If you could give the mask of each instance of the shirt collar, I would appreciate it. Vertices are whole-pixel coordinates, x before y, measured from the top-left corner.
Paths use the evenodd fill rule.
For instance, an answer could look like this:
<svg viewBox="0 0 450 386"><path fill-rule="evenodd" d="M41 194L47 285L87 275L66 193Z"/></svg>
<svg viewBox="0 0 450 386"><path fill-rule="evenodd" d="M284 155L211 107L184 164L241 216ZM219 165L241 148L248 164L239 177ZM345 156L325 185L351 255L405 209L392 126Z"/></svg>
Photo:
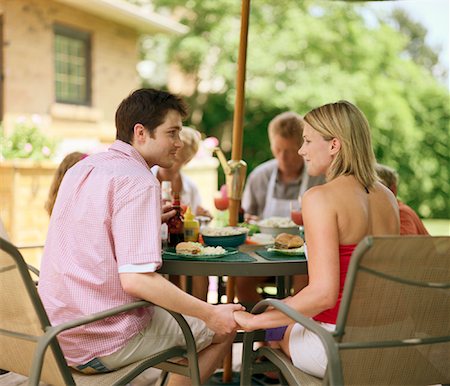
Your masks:
<svg viewBox="0 0 450 386"><path fill-rule="evenodd" d="M110 146L109 150L116 151L117 151L124 154L129 157L130 157L138 162L144 166L149 170L150 170L150 168L140 153L131 145L123 141L119 140L115 140L115 142Z"/></svg>

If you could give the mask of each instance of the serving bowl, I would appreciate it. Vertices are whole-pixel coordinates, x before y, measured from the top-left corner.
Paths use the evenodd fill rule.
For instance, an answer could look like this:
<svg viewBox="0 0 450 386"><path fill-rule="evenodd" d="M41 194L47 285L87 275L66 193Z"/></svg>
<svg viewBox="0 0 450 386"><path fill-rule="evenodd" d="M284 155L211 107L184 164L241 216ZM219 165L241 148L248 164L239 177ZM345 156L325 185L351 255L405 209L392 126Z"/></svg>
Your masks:
<svg viewBox="0 0 450 386"><path fill-rule="evenodd" d="M286 217L271 217L262 220L257 223L260 229L261 233L266 233L271 235L274 237L281 233L285 233L299 235L299 228L290 218Z"/></svg>
<svg viewBox="0 0 450 386"><path fill-rule="evenodd" d="M210 246L235 247L235 248L245 243L248 231L246 228L233 227L219 228L212 228L206 227L201 231L204 244Z"/></svg>
<svg viewBox="0 0 450 386"><path fill-rule="evenodd" d="M275 237L282 233L286 233L290 234L299 235L299 228L298 226L288 227L273 227L263 226L259 225L259 226L261 233L273 235L271 236Z"/></svg>

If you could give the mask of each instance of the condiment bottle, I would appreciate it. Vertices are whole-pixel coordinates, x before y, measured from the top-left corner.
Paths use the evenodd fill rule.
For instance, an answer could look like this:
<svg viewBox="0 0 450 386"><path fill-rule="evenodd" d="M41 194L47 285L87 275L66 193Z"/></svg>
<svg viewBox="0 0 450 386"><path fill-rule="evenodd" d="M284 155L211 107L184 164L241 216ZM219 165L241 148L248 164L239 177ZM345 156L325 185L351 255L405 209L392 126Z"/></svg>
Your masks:
<svg viewBox="0 0 450 386"><path fill-rule="evenodd" d="M162 181L161 184L161 197L162 205L164 205L168 203L172 203L172 190L171 181ZM163 223L161 226L161 234L162 248L164 249L167 247L168 243L168 227L167 223Z"/></svg>
<svg viewBox="0 0 450 386"><path fill-rule="evenodd" d="M194 215L191 211L191 208L188 206L184 215L184 241L198 242L199 234L199 222L195 219Z"/></svg>
<svg viewBox="0 0 450 386"><path fill-rule="evenodd" d="M180 198L178 192L174 192L173 196L173 200L172 207L177 213L167 221L168 229L168 243L169 247L176 247L177 244L184 241L184 221L183 216L181 213Z"/></svg>

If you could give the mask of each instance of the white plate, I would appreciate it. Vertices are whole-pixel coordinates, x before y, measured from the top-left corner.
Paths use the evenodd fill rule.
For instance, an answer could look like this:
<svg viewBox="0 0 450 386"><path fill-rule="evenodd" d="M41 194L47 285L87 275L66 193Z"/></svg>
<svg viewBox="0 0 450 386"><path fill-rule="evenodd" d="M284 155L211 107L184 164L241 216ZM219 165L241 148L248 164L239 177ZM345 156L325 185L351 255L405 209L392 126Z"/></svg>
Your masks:
<svg viewBox="0 0 450 386"><path fill-rule="evenodd" d="M165 250L164 253L165 254L172 256L188 258L194 259L213 258L218 258L238 253L238 250L235 249L230 247L231 248L223 248L227 250L224 253L220 254L209 255L199 254L185 254L177 253L173 250Z"/></svg>

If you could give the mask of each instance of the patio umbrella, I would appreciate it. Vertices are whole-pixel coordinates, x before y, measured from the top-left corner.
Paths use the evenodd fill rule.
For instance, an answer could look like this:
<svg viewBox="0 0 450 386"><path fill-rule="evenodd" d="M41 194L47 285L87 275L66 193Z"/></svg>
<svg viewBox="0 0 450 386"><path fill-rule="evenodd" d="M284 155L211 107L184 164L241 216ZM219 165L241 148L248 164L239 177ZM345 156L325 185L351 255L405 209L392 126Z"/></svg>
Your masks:
<svg viewBox="0 0 450 386"><path fill-rule="evenodd" d="M242 190L244 184L246 171L246 164L242 160L243 136L243 117L244 109L247 44L249 19L250 5L250 0L242 0L240 40L238 58L238 65L236 83L236 96L233 123L232 148L231 160L229 163L231 167L231 177L227 184L231 190L229 210L229 224L233 226L237 225L238 217L240 206ZM224 365L223 382L230 382L232 377L231 368L232 356L230 352L226 357ZM228 277L226 292L227 300L232 303L235 293L235 277Z"/></svg>

